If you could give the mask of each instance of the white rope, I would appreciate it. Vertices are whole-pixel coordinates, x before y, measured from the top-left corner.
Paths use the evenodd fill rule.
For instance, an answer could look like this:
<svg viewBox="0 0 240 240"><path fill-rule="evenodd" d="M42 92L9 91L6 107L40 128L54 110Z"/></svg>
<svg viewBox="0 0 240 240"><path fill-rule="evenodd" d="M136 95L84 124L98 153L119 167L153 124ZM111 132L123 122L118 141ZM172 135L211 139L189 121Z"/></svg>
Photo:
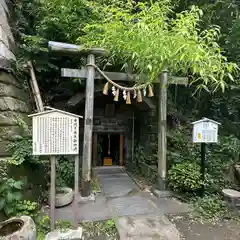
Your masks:
<svg viewBox="0 0 240 240"><path fill-rule="evenodd" d="M142 84L138 86L129 87L125 87L118 84L113 81L107 76L106 75L99 67L94 64L88 64L85 66L91 66L95 68L109 83L117 88L127 92L139 90L146 89L149 84L150 83L144 84Z"/></svg>

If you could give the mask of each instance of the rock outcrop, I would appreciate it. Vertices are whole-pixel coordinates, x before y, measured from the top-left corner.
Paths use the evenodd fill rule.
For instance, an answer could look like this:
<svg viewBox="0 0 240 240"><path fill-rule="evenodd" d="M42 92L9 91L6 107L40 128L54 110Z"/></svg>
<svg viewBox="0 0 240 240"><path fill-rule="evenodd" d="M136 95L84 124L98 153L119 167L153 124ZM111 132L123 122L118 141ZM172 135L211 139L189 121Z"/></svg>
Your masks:
<svg viewBox="0 0 240 240"><path fill-rule="evenodd" d="M11 66L16 60L14 53L14 40L12 32L9 23L11 17L8 10L8 0L0 0L0 158L3 157L8 156L8 153L6 149L9 143L12 139L19 131L19 127L17 126L16 119L20 118L26 120L28 119L27 115L31 112L31 109L29 101L29 95L25 90L24 92L23 84L15 78L11 70Z"/></svg>

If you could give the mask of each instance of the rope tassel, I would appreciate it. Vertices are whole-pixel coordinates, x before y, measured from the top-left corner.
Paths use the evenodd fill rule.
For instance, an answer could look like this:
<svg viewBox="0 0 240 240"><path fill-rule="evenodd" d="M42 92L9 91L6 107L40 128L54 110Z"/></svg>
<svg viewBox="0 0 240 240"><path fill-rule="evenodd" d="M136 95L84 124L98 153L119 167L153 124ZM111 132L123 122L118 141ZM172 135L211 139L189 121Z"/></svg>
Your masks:
<svg viewBox="0 0 240 240"><path fill-rule="evenodd" d="M104 86L103 90L103 94L105 95L109 95L108 94L109 83L107 82Z"/></svg>
<svg viewBox="0 0 240 240"><path fill-rule="evenodd" d="M116 101L117 102L119 98L119 89L117 89L116 92L114 99L114 101Z"/></svg>
<svg viewBox="0 0 240 240"><path fill-rule="evenodd" d="M131 104L131 99L130 92L127 93L126 104Z"/></svg>
<svg viewBox="0 0 240 240"><path fill-rule="evenodd" d="M142 102L142 94L140 89L138 89L137 98L137 102Z"/></svg>
<svg viewBox="0 0 240 240"><path fill-rule="evenodd" d="M153 97L154 96L152 86L150 85L148 85L148 97Z"/></svg>
<svg viewBox="0 0 240 240"><path fill-rule="evenodd" d="M154 96L152 86L149 84L142 84L138 86L134 85L133 87L124 87L116 83L109 78L99 67L94 64L87 64L87 66L93 66L107 81L108 82L104 85L103 92L104 95L108 95L109 86L110 84L113 85L113 89L112 90L114 97L114 101L118 101L119 99L119 92L120 90L124 92L123 97L125 101L126 99L126 104L131 104L131 93L133 90L133 98L136 98L137 96L137 102L142 102L142 93L141 91L143 90L144 97L146 94L146 88L148 88L148 97L150 97ZM115 93L115 89L117 89L116 91ZM126 93L127 91L127 95Z"/></svg>

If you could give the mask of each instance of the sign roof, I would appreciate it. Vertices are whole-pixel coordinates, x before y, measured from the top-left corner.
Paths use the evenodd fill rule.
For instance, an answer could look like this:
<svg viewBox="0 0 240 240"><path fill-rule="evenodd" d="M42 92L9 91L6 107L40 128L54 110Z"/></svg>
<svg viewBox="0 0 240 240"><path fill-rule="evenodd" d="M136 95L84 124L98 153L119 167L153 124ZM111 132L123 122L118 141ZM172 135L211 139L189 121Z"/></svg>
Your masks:
<svg viewBox="0 0 240 240"><path fill-rule="evenodd" d="M208 118L205 117L197 121L191 123L194 124L202 122L209 121L216 124L220 125L222 124L218 122Z"/></svg>
<svg viewBox="0 0 240 240"><path fill-rule="evenodd" d="M57 112L67 115L74 117L81 118L83 118L83 116L74 114L72 113L57 109L50 107L45 107L46 109L50 109L42 112L35 113L27 116L29 117L33 117L42 115L50 113Z"/></svg>

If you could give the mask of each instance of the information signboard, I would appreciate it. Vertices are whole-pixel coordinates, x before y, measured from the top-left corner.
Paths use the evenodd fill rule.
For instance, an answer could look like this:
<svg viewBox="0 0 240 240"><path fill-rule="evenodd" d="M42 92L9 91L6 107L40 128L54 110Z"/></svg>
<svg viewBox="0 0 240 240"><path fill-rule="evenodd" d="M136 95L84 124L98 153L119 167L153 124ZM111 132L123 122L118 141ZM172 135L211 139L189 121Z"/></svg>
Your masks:
<svg viewBox="0 0 240 240"><path fill-rule="evenodd" d="M52 109L50 110L30 115L32 117L33 137L33 155L79 155L79 120L80 116L66 112L56 109Z"/></svg>

